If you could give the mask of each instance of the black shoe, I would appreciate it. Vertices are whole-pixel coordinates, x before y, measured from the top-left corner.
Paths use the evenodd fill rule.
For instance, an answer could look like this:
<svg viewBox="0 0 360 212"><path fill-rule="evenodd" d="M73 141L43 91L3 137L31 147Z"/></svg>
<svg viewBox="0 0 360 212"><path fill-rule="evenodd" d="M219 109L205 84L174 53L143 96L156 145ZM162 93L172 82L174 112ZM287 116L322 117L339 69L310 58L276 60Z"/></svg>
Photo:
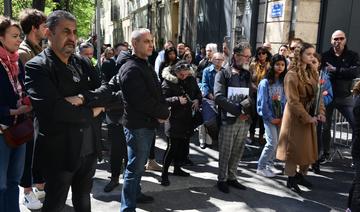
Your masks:
<svg viewBox="0 0 360 212"><path fill-rule="evenodd" d="M192 161L188 158L187 158L183 161L183 165L186 166L194 166L194 162Z"/></svg>
<svg viewBox="0 0 360 212"><path fill-rule="evenodd" d="M222 181L218 181L217 184L218 189L222 192L225 193L229 193L229 187L227 182Z"/></svg>
<svg viewBox="0 0 360 212"><path fill-rule="evenodd" d="M111 180L104 188L104 192L110 192L116 187L119 185L119 179L111 179Z"/></svg>
<svg viewBox="0 0 360 212"><path fill-rule="evenodd" d="M297 182L297 180L295 176L294 177L290 177L289 175L287 183L287 187L299 194L301 194L301 190L298 185Z"/></svg>
<svg viewBox="0 0 360 212"><path fill-rule="evenodd" d="M206 146L208 146L204 143L200 143L200 148L202 149L206 149Z"/></svg>
<svg viewBox="0 0 360 212"><path fill-rule="evenodd" d="M316 174L320 174L321 173L320 169L320 165L319 161L317 161L313 164L312 165L312 171Z"/></svg>
<svg viewBox="0 0 360 212"><path fill-rule="evenodd" d="M170 184L170 180L169 182L168 175L166 174L162 174L161 179L161 185L165 186L169 186Z"/></svg>
<svg viewBox="0 0 360 212"><path fill-rule="evenodd" d="M190 176L190 174L184 171L180 168L175 168L173 174L173 175L177 176L188 177Z"/></svg>
<svg viewBox="0 0 360 212"><path fill-rule="evenodd" d="M140 204L145 204L154 202L154 198L151 196L146 195L142 193L141 193L139 197L137 198L136 202Z"/></svg>
<svg viewBox="0 0 360 212"><path fill-rule="evenodd" d="M295 177L297 181L297 184L302 185L308 188L312 188L313 187L312 183L311 183L305 179L305 177L300 173L296 173Z"/></svg>
<svg viewBox="0 0 360 212"><path fill-rule="evenodd" d="M247 189L244 185L240 184L237 180L228 180L227 183L228 185L241 190L245 190Z"/></svg>

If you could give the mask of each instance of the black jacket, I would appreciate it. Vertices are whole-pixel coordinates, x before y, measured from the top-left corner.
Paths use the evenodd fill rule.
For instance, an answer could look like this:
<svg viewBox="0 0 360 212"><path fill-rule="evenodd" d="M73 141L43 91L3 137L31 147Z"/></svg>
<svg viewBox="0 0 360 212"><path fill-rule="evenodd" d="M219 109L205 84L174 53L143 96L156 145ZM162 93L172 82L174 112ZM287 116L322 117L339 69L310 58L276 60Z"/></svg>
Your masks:
<svg viewBox="0 0 360 212"><path fill-rule="evenodd" d="M222 124L233 124L236 120L242 113L243 108L240 104L241 101L252 96L254 92L251 85L251 75L249 71L241 69L239 73L231 72L231 67L227 68L229 69L224 69L215 75L214 90L215 101L219 106L221 112L221 116ZM233 101L228 98L228 87L240 87L249 88L249 96L245 96L240 99ZM231 117L226 113L229 113L236 117ZM247 115L252 116L254 112L252 110L252 113Z"/></svg>
<svg viewBox="0 0 360 212"><path fill-rule="evenodd" d="M19 99L19 95L15 92L10 81L7 73L6 70L0 62L0 124L4 125L9 126L13 125L15 116L10 116L10 109L17 109L17 103ZM24 69L19 59L19 72L18 79L23 89L23 92L25 92L23 85L24 73ZM18 119L20 118L22 117L18 117Z"/></svg>
<svg viewBox="0 0 360 212"><path fill-rule="evenodd" d="M173 138L190 138L193 133L193 125L192 102L189 101L197 99L201 105L202 95L195 78L192 76L187 77L185 80L179 80L177 77L170 73L169 69L164 69L163 75L164 79L162 86L163 93L167 101L171 107L171 115L168 122L165 123L165 132L166 136ZM186 96L186 94L189 98L187 104L181 105L178 97L181 96Z"/></svg>
<svg viewBox="0 0 360 212"><path fill-rule="evenodd" d="M121 67L118 74L112 78L108 84L104 89L109 89L114 92L122 90L124 105L123 125L130 129L134 129L145 128L154 129L158 127L159 123L157 119L167 119L169 116L168 106L163 97L161 92L161 88L155 72L150 64L145 60L133 55L129 55L125 58L125 62Z"/></svg>
<svg viewBox="0 0 360 212"><path fill-rule="evenodd" d="M351 51L346 46L341 56L337 56L335 54L333 48L330 48L330 50L322 54L322 63L321 61L322 66L326 66L328 62L336 68L336 72L329 72L330 79L334 96L334 100L346 98L351 99L351 94L353 79L359 77L360 71L360 63L358 53ZM347 104L341 100L340 100L340 103ZM348 104L352 104L351 100Z"/></svg>
<svg viewBox="0 0 360 212"><path fill-rule="evenodd" d="M49 47L28 62L25 67L26 72L25 81L25 87L31 99L35 114L35 129L36 143L34 157L34 167L42 168L73 171L78 165L83 141L83 129L91 127L94 136L95 150L98 154L100 151L100 137L97 119L93 117L93 113L90 105L105 106L106 98L106 94L102 95L92 91L100 86L100 79L88 60L74 55L69 59L69 63L76 67L76 73L60 60ZM75 106L66 101L65 97L78 95L81 94L85 97L85 105L79 106Z"/></svg>

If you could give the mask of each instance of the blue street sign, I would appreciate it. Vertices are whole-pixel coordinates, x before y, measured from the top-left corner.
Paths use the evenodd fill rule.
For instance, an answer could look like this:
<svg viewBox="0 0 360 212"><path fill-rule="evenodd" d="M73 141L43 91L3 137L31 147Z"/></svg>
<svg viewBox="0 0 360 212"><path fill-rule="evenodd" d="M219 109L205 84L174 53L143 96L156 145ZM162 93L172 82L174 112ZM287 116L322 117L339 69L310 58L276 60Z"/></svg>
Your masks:
<svg viewBox="0 0 360 212"><path fill-rule="evenodd" d="M283 13L283 3L274 3L272 6L271 14L272 18L281 17L282 17Z"/></svg>

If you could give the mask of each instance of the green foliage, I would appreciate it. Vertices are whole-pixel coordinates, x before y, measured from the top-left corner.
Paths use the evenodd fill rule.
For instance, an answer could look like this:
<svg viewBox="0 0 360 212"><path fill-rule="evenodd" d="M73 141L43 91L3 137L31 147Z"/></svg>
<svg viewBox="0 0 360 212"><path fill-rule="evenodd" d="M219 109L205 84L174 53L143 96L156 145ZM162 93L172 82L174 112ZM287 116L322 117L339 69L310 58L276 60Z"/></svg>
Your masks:
<svg viewBox="0 0 360 212"><path fill-rule="evenodd" d="M95 0L70 0L69 8L72 13L77 18L78 34L79 37L88 38L91 33L91 29L92 25L95 21Z"/></svg>
<svg viewBox="0 0 360 212"><path fill-rule="evenodd" d="M77 18L78 34L79 37L87 38L91 32L91 27L94 22L95 8L95 0L62 0L60 4L52 2L54 0L46 0L45 7L45 11L44 11L46 15L50 14L55 8L61 9L65 9L66 3L64 2L68 2L68 10ZM12 15L14 19L17 19L21 10L32 7L32 0L12 0ZM0 1L0 15L4 15L4 1Z"/></svg>

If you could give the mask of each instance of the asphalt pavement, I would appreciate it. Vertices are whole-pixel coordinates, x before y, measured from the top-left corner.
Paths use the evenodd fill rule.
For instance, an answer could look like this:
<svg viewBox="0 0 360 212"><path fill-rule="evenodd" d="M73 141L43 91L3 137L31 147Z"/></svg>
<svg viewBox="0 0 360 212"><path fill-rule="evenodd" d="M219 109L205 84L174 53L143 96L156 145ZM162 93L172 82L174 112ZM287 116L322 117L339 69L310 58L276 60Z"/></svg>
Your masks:
<svg viewBox="0 0 360 212"><path fill-rule="evenodd" d="M153 212L168 211L204 211L208 212L219 211L233 212L244 211L256 211L305 212L346 211L348 192L352 181L353 173L351 166L350 149L339 146L343 159L336 153L333 160L321 166L321 174L317 175L310 171L307 178L314 185L311 190L300 186L303 191L301 196L289 190L286 186L287 176L279 175L271 179L256 175L257 160L261 152L261 145L247 145L243 158L238 167L239 181L247 187L246 191L230 188L230 194L225 194L219 191L216 186L218 168L218 151L210 148L200 149L198 141L193 137L190 147L190 158L196 165L183 167L190 172L191 177L181 177L170 175L170 186L166 187L160 185L159 181L161 173L156 171L147 171L142 179L142 190L145 194L153 196L156 200L152 204L137 204L137 211L149 211ZM109 163L106 159L98 163L91 195L92 212L118 212L120 208L121 183L112 192L106 193L102 190L109 181ZM157 137L156 146L156 153L157 161L161 161L166 145L163 137ZM73 212L70 190L66 204L65 212ZM279 162L275 165L280 170L283 164ZM29 211L20 203L22 212ZM20 202L23 197L21 193Z"/></svg>

